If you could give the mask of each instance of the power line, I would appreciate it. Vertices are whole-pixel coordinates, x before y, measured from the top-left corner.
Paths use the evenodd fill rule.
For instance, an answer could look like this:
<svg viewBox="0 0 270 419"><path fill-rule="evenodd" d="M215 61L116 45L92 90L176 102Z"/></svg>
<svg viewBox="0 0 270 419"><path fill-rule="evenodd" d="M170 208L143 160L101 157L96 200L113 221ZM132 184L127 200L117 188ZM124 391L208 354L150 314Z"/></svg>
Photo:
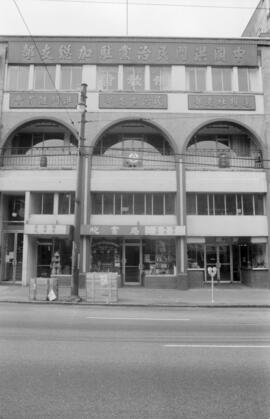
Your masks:
<svg viewBox="0 0 270 419"><path fill-rule="evenodd" d="M34 38L26 21L16 1L17 0L13 0L13 4L14 3L19 14L31 38L31 39L35 46L38 53L40 59L48 75L51 82L54 87L56 93L62 105L64 105L63 103L63 101L59 91L58 90L55 85L55 83L49 71L47 66L43 61L43 59L37 44ZM69 113L65 108L65 106L64 106L65 112L72 126L74 126L74 122L71 117Z"/></svg>
<svg viewBox="0 0 270 419"><path fill-rule="evenodd" d="M227 6L213 5L191 4L184 4L168 3L146 2L142 3L134 1L129 1L128 4L134 6L152 6L171 7L194 8L220 9L230 9L255 10L256 8L249 6ZM126 2L120 1L113 1L91 0L35 0L41 2L51 2L68 3L95 4L102 4L118 5L122 5L126 6ZM258 7L259 10L269 10L269 7Z"/></svg>

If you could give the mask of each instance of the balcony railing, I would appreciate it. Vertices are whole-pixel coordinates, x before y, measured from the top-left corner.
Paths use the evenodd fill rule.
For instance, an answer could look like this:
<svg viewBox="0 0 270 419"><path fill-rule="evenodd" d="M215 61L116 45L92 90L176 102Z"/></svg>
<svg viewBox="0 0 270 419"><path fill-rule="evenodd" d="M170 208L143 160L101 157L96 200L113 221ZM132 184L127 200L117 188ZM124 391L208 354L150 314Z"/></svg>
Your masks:
<svg viewBox="0 0 270 419"><path fill-rule="evenodd" d="M157 152L153 152L138 150L123 152L116 150L111 149L109 152L101 155L93 155L92 161L92 165L94 169L125 169L158 170L171 170L175 169L175 155L164 155Z"/></svg>
<svg viewBox="0 0 270 419"><path fill-rule="evenodd" d="M0 159L0 166L4 168L17 169L32 169L39 168L62 169L76 169L78 150L74 147L34 147L29 149L19 148L8 149L6 148L1 150Z"/></svg>
<svg viewBox="0 0 270 419"><path fill-rule="evenodd" d="M184 157L185 166L187 169L198 170L211 170L226 169L228 168L237 170L250 169L263 169L263 161L261 152L259 151L252 152L249 156L240 156L235 152L231 150L227 150L223 151L221 150L202 149L198 150L187 150Z"/></svg>
<svg viewBox="0 0 270 419"><path fill-rule="evenodd" d="M7 169L35 169L39 168L50 169L76 169L77 165L78 149L74 147L34 147L31 149L25 149L21 148L0 150L0 167ZM231 150L225 151L221 151L205 149L199 150L187 150L183 156L185 167L192 170L215 170L228 168L237 170L252 169L263 169L263 164L262 156L259 151L253 152L248 156L241 156ZM118 150L110 150L109 152L101 155L93 155L92 160L92 165L93 169L108 170L124 169L159 170L174 170L176 160L174 155L163 155L157 152L141 151L124 154Z"/></svg>

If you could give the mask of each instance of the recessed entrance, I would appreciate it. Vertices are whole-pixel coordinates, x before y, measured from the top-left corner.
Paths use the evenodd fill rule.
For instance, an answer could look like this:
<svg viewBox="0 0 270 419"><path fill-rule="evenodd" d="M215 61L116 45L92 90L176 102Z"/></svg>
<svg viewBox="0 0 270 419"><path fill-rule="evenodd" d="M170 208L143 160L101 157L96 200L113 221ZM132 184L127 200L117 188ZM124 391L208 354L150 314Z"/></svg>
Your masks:
<svg viewBox="0 0 270 419"><path fill-rule="evenodd" d="M208 267L217 267L217 274L215 280L223 282L233 282L232 262L231 245L225 244L220 245L206 245L206 269L207 281L210 281L211 279L208 273Z"/></svg>
<svg viewBox="0 0 270 419"><path fill-rule="evenodd" d="M5 245L4 254L5 259L3 279L6 281L16 282L22 280L22 270L23 248L23 233L14 232L16 233L6 233L4 237L4 241Z"/></svg>
<svg viewBox="0 0 270 419"><path fill-rule="evenodd" d="M141 243L125 243L124 246L124 283L132 285L139 285L141 282Z"/></svg>

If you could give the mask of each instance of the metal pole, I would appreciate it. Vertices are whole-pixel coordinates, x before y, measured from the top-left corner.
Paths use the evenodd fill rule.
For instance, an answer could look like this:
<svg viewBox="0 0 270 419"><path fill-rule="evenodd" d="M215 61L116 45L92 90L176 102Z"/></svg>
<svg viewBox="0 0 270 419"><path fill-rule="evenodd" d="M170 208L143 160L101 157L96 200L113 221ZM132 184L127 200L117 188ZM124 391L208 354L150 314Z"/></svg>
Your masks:
<svg viewBox="0 0 270 419"><path fill-rule="evenodd" d="M128 0L126 0L126 36L128 36L129 32L129 19L128 4Z"/></svg>
<svg viewBox="0 0 270 419"><path fill-rule="evenodd" d="M77 176L75 196L75 211L72 250L72 268L71 291L71 298L80 301L79 292L79 283L80 261L80 238L81 216L82 188L83 165L84 155L85 132L86 114L87 84L83 83L81 85L81 90L80 101L79 106L81 106L81 115L80 128L78 150L77 172Z"/></svg>

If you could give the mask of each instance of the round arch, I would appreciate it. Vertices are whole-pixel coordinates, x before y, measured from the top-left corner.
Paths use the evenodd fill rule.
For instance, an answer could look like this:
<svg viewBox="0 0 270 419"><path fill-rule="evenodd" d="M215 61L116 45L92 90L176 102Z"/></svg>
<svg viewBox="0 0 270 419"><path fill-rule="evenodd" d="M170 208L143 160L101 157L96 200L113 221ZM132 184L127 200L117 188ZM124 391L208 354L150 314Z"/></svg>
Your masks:
<svg viewBox="0 0 270 419"><path fill-rule="evenodd" d="M26 128L26 127L36 123L39 121L47 122L51 122L56 124L68 131L74 136L77 141L77 145L78 143L78 134L74 128L75 127L73 127L67 123L57 118L53 117L49 117L47 116L43 117L39 116L28 118L23 121L21 121L14 125L7 133L4 137L4 140L1 147L4 148L9 140L17 133L22 129Z"/></svg>
<svg viewBox="0 0 270 419"><path fill-rule="evenodd" d="M249 134L253 140L260 150L264 151L265 147L262 141L258 136L256 132L249 126L241 121L241 122L232 118L213 118L213 119L206 121L202 122L200 125L193 129L185 141L183 147L183 152L185 152L186 151L191 140L195 135L199 133L199 131L208 126L218 123L226 123L229 125L236 126L241 129L241 128Z"/></svg>
<svg viewBox="0 0 270 419"><path fill-rule="evenodd" d="M153 128L160 132L164 137L172 149L175 155L176 154L178 153L178 148L175 141L171 135L165 128L161 126L157 123L143 118L137 117L129 117L127 118L121 118L108 123L94 138L91 149L94 150L95 147L100 139L110 130L122 124L133 123L140 123Z"/></svg>

